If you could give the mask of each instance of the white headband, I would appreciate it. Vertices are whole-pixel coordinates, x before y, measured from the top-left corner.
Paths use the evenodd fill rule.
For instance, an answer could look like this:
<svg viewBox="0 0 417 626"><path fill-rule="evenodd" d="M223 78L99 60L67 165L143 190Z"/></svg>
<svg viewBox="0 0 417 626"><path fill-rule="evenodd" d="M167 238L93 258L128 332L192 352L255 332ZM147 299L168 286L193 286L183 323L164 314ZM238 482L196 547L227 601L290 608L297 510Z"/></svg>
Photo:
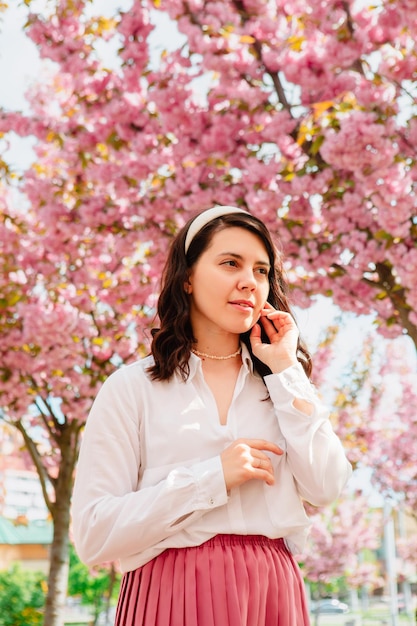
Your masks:
<svg viewBox="0 0 417 626"><path fill-rule="evenodd" d="M218 217L225 215L236 213L243 213L248 214L248 212L240 208L229 206L215 206L199 214L192 222L187 232L185 243L185 253L187 254L189 248L196 234L207 224Z"/></svg>

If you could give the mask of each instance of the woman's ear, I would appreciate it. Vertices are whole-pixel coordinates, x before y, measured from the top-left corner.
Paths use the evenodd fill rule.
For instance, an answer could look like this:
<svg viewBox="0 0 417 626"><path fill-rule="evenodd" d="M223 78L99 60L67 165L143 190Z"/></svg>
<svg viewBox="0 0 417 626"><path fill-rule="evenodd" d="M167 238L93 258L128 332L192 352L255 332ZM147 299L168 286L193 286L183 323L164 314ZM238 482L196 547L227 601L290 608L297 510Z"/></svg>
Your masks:
<svg viewBox="0 0 417 626"><path fill-rule="evenodd" d="M192 287L190 282L188 278L184 283L184 290L186 294L191 294L192 290Z"/></svg>

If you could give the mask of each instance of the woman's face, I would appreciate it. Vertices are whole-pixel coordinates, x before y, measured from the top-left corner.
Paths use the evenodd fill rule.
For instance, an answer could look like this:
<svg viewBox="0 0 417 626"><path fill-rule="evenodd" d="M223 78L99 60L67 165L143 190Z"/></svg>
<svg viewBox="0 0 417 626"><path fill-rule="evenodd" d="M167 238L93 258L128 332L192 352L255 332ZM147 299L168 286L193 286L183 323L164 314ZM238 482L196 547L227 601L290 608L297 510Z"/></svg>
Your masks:
<svg viewBox="0 0 417 626"><path fill-rule="evenodd" d="M238 227L227 227L214 235L208 248L204 251L191 269L189 283L184 286L190 295L190 317L194 335L198 339L211 334L241 334L251 329L258 320L269 293L269 281L268 276L270 268L268 253L261 239L246 229Z"/></svg>

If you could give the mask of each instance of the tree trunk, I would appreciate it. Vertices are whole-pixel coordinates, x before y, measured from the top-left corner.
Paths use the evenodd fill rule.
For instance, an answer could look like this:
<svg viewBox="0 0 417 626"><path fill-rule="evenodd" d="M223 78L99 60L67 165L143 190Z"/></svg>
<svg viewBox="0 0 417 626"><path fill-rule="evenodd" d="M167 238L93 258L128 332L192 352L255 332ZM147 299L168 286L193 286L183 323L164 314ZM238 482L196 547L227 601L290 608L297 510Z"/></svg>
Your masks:
<svg viewBox="0 0 417 626"><path fill-rule="evenodd" d="M44 626L64 626L64 615L67 591L69 563L68 544L69 520L69 507L65 511L65 503L62 503L61 509L54 519L54 525L53 540L51 545L50 558L50 566L48 580L48 586L44 617Z"/></svg>
<svg viewBox="0 0 417 626"><path fill-rule="evenodd" d="M80 426L74 422L66 423L61 428L58 440L60 452L60 460L58 468L58 474L54 480L55 500L50 509L53 520L54 529L51 547L47 597L45 605L44 626L63 626L68 582L69 560L69 545L70 508L75 466L78 455Z"/></svg>
<svg viewBox="0 0 417 626"><path fill-rule="evenodd" d="M114 564L115 563L111 563L109 574L109 583L106 600L105 605L106 624L110 624L110 619L111 601L116 581L116 570Z"/></svg>

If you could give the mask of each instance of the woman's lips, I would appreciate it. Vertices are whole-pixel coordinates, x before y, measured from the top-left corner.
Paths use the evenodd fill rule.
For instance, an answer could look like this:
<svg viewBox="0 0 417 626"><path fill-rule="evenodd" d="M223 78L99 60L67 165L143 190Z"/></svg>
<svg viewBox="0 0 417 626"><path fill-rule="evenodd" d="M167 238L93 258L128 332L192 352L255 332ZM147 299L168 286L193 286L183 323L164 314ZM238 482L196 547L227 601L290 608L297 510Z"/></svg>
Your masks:
<svg viewBox="0 0 417 626"><path fill-rule="evenodd" d="M251 311L252 311L254 307L253 303L249 301L243 300L234 300L236 301L231 301L228 303L240 310Z"/></svg>

